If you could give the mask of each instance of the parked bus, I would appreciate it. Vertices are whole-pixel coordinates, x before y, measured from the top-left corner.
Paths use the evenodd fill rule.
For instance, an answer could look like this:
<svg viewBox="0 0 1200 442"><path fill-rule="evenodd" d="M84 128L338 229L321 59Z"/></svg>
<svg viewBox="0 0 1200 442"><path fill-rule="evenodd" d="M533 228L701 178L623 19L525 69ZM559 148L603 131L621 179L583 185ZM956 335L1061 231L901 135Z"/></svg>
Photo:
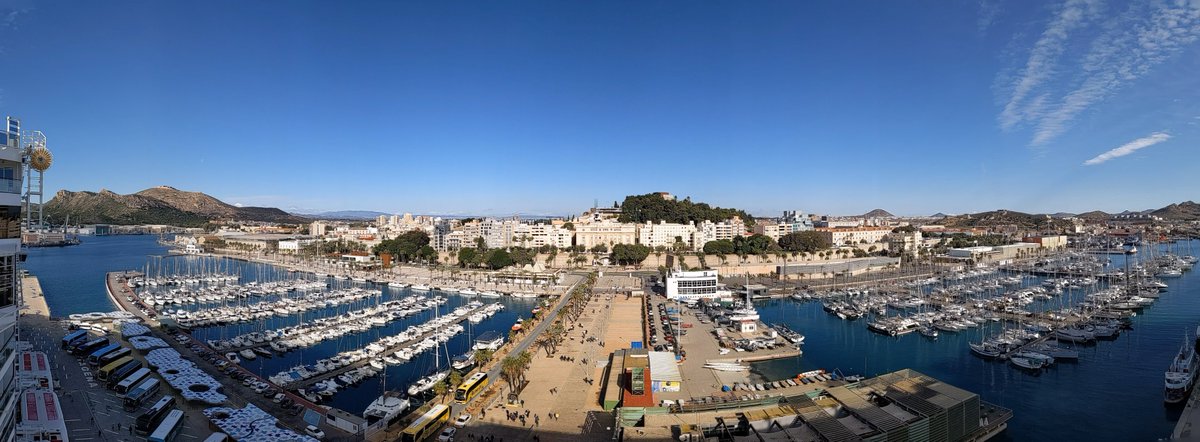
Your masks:
<svg viewBox="0 0 1200 442"><path fill-rule="evenodd" d="M94 366L98 364L101 357L105 355L121 348L121 345L117 343L112 343L92 352L86 358L87 363Z"/></svg>
<svg viewBox="0 0 1200 442"><path fill-rule="evenodd" d="M143 367L138 369L123 379L113 388L116 393L123 394L130 392L145 379L151 374L151 369Z"/></svg>
<svg viewBox="0 0 1200 442"><path fill-rule="evenodd" d="M135 388L124 396L123 401L124 407L128 412L136 409L148 398L158 393L161 385L158 379L152 377L142 382Z"/></svg>
<svg viewBox="0 0 1200 442"><path fill-rule="evenodd" d="M83 355L85 356L109 344L109 339L105 337L102 337L72 346L69 351L71 354L78 355Z"/></svg>
<svg viewBox="0 0 1200 442"><path fill-rule="evenodd" d="M85 340L87 339L88 335L87 331L83 330L77 330L65 335L62 339L62 348L66 349L74 344L78 341Z"/></svg>
<svg viewBox="0 0 1200 442"><path fill-rule="evenodd" d="M486 372L479 372L472 375L457 388L455 394L455 401L461 404L465 404L481 392L489 383Z"/></svg>
<svg viewBox="0 0 1200 442"><path fill-rule="evenodd" d="M112 362L131 355L132 351L129 347L124 347L108 353L98 359L97 365L101 367L105 366Z"/></svg>
<svg viewBox="0 0 1200 442"><path fill-rule="evenodd" d="M135 433L139 436L146 436L154 429L173 408L175 401L175 397L167 395L157 401L150 409L138 416L135 422L134 429Z"/></svg>
<svg viewBox="0 0 1200 442"><path fill-rule="evenodd" d="M106 384L107 388L112 389L121 381L142 367L142 362L133 359L132 361L124 365L120 366L115 370L111 372Z"/></svg>
<svg viewBox="0 0 1200 442"><path fill-rule="evenodd" d="M184 414L180 409L172 409L162 421L155 429L147 439L148 442L168 442L173 440L181 428Z"/></svg>
<svg viewBox="0 0 1200 442"><path fill-rule="evenodd" d="M402 442L421 442L441 431L443 425L448 421L450 413L450 407L442 404L436 404L427 411L411 423L402 433Z"/></svg>
<svg viewBox="0 0 1200 442"><path fill-rule="evenodd" d="M109 363L105 365L97 371L96 376L97 380L103 381L107 381L112 373L117 369L127 363L134 361L132 357L126 356Z"/></svg>

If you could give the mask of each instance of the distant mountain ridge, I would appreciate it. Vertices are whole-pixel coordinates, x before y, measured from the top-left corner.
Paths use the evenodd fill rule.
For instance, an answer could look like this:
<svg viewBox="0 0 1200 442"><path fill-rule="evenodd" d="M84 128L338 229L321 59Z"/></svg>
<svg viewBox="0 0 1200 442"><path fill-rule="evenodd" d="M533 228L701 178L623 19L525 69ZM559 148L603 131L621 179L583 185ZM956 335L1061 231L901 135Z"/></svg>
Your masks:
<svg viewBox="0 0 1200 442"><path fill-rule="evenodd" d="M1072 227L1072 222L1068 220L1055 218L1049 215L1041 214L1031 214L1007 210L996 210L992 211L944 217L942 223L948 227L958 228L975 227L987 227L1007 225L1014 225L1024 228L1048 230L1066 229Z"/></svg>
<svg viewBox="0 0 1200 442"><path fill-rule="evenodd" d="M195 227L214 220L231 220L288 223L307 223L307 218L293 215L276 208L256 207L237 207L200 192L183 191L167 186L159 186L128 195L122 195L103 189L99 192L61 190L43 207L50 223L58 224L66 222L68 218L72 224L162 224L186 227Z"/></svg>
<svg viewBox="0 0 1200 442"><path fill-rule="evenodd" d="M314 213L293 212L293 214L300 216L317 219L338 220L372 220L380 216L390 216L391 214L376 211L360 210L346 210L342 211L330 211Z"/></svg>
<svg viewBox="0 0 1200 442"><path fill-rule="evenodd" d="M1150 212L1151 215L1158 216L1166 219L1177 220L1200 220L1200 205L1192 201L1186 201L1181 203L1171 204L1167 206Z"/></svg>
<svg viewBox="0 0 1200 442"><path fill-rule="evenodd" d="M895 216L886 210L877 208L866 213L861 216L867 218L876 218L893 217Z"/></svg>

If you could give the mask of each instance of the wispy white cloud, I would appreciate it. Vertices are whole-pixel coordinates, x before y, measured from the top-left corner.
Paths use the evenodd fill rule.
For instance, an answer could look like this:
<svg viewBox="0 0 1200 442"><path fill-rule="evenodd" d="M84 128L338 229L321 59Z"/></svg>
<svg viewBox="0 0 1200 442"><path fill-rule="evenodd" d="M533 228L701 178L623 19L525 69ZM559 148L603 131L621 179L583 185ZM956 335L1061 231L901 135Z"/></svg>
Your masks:
<svg viewBox="0 0 1200 442"><path fill-rule="evenodd" d="M1137 139L1101 154L1084 162L1083 165L1087 166L1100 164L1113 159L1131 154L1141 149L1155 145L1169 140L1171 137L1168 133L1158 132L1142 138Z"/></svg>
<svg viewBox="0 0 1200 442"><path fill-rule="evenodd" d="M995 22L1001 10L1000 3L998 0L978 0L979 10L977 21L977 26L980 33L986 32Z"/></svg>
<svg viewBox="0 0 1200 442"><path fill-rule="evenodd" d="M1082 81L1071 91L1037 123L1032 144L1041 145L1062 134L1079 115L1093 105L1105 99L1129 83L1141 78L1155 66L1167 60L1200 37L1200 1L1176 1L1168 3L1161 3L1146 16L1122 20L1123 24L1096 40L1082 62Z"/></svg>
<svg viewBox="0 0 1200 442"><path fill-rule="evenodd" d="M1034 45L1025 64L1024 68L1013 83L1010 98L998 118L1002 128L1009 129L1021 122L1037 116L1024 102L1037 88L1052 77L1059 58L1066 48L1071 33L1087 24L1088 20L1096 15L1101 6L1098 0L1068 0L1061 8Z"/></svg>
<svg viewBox="0 0 1200 442"><path fill-rule="evenodd" d="M1104 7L1098 3L1084 0L1068 0L1061 8L1033 47L1023 69L1010 81L1011 92L998 118L1001 127L1006 130L1027 122L1033 129L1032 146L1043 145L1064 133L1082 113L1111 96L1120 89L1144 76L1156 66L1170 59L1200 38L1200 0L1162 0L1130 3L1123 13L1105 20L1094 30L1084 28L1099 20L1091 20ZM1078 56L1069 57L1070 48L1085 47ZM997 78L1008 78L1003 71Z"/></svg>

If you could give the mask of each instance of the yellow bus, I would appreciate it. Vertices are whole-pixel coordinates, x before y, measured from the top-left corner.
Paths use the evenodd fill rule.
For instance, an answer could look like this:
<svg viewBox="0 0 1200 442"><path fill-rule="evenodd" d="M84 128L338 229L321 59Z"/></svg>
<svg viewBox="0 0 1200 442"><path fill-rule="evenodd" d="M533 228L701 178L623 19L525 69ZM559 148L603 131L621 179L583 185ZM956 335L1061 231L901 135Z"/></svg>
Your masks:
<svg viewBox="0 0 1200 442"><path fill-rule="evenodd" d="M465 404L479 394L489 383L486 372L479 372L474 374L467 379L456 389L455 396L455 401L461 404Z"/></svg>
<svg viewBox="0 0 1200 442"><path fill-rule="evenodd" d="M129 362L133 361L133 358L129 356L125 356L106 365L97 372L97 379L101 381L107 381L109 377L116 369Z"/></svg>
<svg viewBox="0 0 1200 442"><path fill-rule="evenodd" d="M448 421L450 413L450 407L442 404L436 404L427 411L411 423L402 433L402 442L421 442L436 434L441 430L443 425Z"/></svg>

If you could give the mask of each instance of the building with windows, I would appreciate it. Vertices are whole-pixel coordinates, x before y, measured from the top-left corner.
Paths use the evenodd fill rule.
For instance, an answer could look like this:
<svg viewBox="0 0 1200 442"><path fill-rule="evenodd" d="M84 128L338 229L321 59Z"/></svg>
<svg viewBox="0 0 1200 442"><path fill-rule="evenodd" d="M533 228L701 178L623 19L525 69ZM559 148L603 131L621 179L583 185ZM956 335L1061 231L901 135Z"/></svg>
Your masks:
<svg viewBox="0 0 1200 442"><path fill-rule="evenodd" d="M0 172L0 211L0 442L9 442L14 439L18 398L16 378L17 358L16 346L20 291L18 268L21 239L21 203L22 157L20 142L20 123L9 116L0 128Z"/></svg>
<svg viewBox="0 0 1200 442"><path fill-rule="evenodd" d="M718 272L714 270L702 270L698 271L675 271L667 275L666 282L666 294L668 299L679 300L690 303L703 299L727 298L731 296L730 292L720 289L718 281Z"/></svg>
<svg viewBox="0 0 1200 442"><path fill-rule="evenodd" d="M704 220L696 225L697 233L697 250L702 249L703 245L709 241L722 240L731 240L737 236L746 236L747 230L745 223L739 217L734 217L727 220L715 223L708 220Z"/></svg>
<svg viewBox="0 0 1200 442"><path fill-rule="evenodd" d="M597 245L603 244L610 248L616 244L637 244L637 224L610 222L595 222L575 225L575 243L589 249Z"/></svg>
<svg viewBox="0 0 1200 442"><path fill-rule="evenodd" d="M783 212L783 216L770 221L758 222L753 229L753 233L765 235L777 241L782 237L788 234L803 231L809 231L814 229L814 225L810 217L802 211L795 210Z"/></svg>
<svg viewBox="0 0 1200 442"><path fill-rule="evenodd" d="M661 246L671 248L678 242L684 244L684 250L696 250L704 244L697 240L697 230L694 223L683 224L660 222L656 224L649 222L638 225L638 243L652 248Z"/></svg>
<svg viewBox="0 0 1200 442"><path fill-rule="evenodd" d="M866 243L868 244L881 242L890 234L892 229L888 227L817 227L815 230L834 246Z"/></svg>

